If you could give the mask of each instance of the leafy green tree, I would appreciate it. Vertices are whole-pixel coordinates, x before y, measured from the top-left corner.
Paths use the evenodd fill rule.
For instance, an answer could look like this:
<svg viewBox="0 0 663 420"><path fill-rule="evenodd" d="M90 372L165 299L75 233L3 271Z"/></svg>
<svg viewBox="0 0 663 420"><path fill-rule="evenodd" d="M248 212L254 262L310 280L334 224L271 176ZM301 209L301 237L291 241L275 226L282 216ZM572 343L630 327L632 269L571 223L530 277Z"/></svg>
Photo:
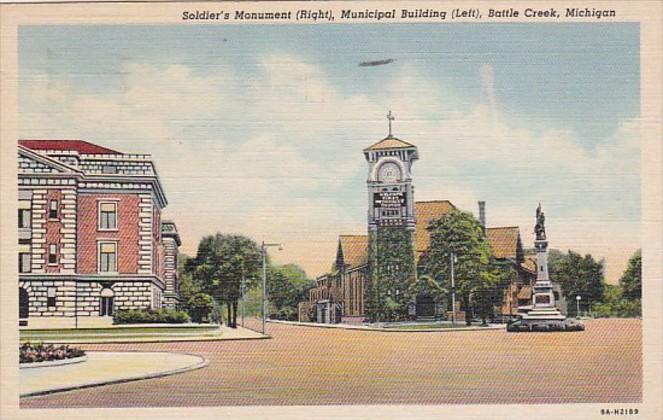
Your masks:
<svg viewBox="0 0 663 420"><path fill-rule="evenodd" d="M637 250L629 260L625 271L619 281L619 283L622 288L622 297L629 300L640 300L642 296L642 279L641 256L641 250Z"/></svg>
<svg viewBox="0 0 663 420"><path fill-rule="evenodd" d="M641 307L639 299L632 300L623 298L623 291L621 286L606 284L605 287L602 301L593 307L593 314L597 317L636 317L641 316Z"/></svg>
<svg viewBox="0 0 663 420"><path fill-rule="evenodd" d="M431 238L430 247L419 260L420 274L428 274L439 284L446 289L451 290L451 252L457 256L454 265L456 293L466 313L466 318L469 323L471 316L471 297L474 292L483 302L493 298L486 292L492 287L493 277L491 263L491 249L479 221L470 213L459 210L454 210L441 218L430 223L429 227Z"/></svg>
<svg viewBox="0 0 663 420"><path fill-rule="evenodd" d="M298 312L298 303L306 299L308 289L314 286L315 281L307 277L305 271L297 265L291 264L276 266L270 266L268 269L268 296L271 307L270 312L271 316L278 319L296 320Z"/></svg>
<svg viewBox="0 0 663 420"><path fill-rule="evenodd" d="M195 280L200 286L201 291L210 295L218 302L226 304L228 324L235 329L237 325L237 311L238 303L241 293L240 287L243 278L249 280L258 277L262 263L261 250L255 242L247 237L236 235L226 235L218 233L214 235L206 236L200 241L196 257L187 263L187 269Z"/></svg>
<svg viewBox="0 0 663 420"><path fill-rule="evenodd" d="M605 285L603 274L603 261L597 261L589 254L583 256L573 251L569 250L567 254L555 255L549 266L550 279L560 283L564 295L570 302L575 302L576 296L580 295L582 299L581 302L588 306L594 303L598 303L603 297ZM571 305L569 309L575 309L575 306Z"/></svg>

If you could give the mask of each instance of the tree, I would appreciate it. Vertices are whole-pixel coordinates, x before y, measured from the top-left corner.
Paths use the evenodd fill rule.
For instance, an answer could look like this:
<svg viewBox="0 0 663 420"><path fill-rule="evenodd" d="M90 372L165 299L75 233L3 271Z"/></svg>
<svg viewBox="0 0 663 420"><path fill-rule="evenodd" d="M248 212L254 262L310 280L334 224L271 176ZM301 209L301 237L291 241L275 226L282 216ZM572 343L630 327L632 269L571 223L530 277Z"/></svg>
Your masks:
<svg viewBox="0 0 663 420"><path fill-rule="evenodd" d="M494 279L489 273L492 269L491 264L491 250L481 225L477 219L470 213L458 210L454 210L443 217L430 223L429 228L431 241L429 248L419 260L420 274L428 274L446 289L452 290L450 274L451 270L451 252L457 256L454 264L456 293L459 298L466 313L466 319L469 323L471 316L471 306L470 301L473 293L482 300Z"/></svg>
<svg viewBox="0 0 663 420"><path fill-rule="evenodd" d="M641 257L641 250L637 250L629 260L625 271L619 281L619 283L622 288L622 297L629 300L640 300L642 295L642 280Z"/></svg>
<svg viewBox="0 0 663 420"><path fill-rule="evenodd" d="M570 301L575 301L577 295L581 296L583 302L588 305L598 302L602 299L605 286L603 275L603 261L596 261L590 254L586 254L584 257L573 251L569 250L567 254L555 255L549 265L550 280L560 283L564 296Z"/></svg>
<svg viewBox="0 0 663 420"><path fill-rule="evenodd" d="M196 257L188 262L187 268L195 280L200 286L201 291L210 295L217 301L226 305L229 326L236 328L238 300L241 294L240 288L243 277L249 282L254 278L259 277L262 260L261 250L255 242L247 237L236 235L225 235L218 233L214 235L206 236L200 241Z"/></svg>
<svg viewBox="0 0 663 420"><path fill-rule="evenodd" d="M278 319L297 320L298 306L299 302L306 299L308 289L314 286L315 282L307 277L305 271L297 265L291 264L277 266L270 266L268 270L268 278L267 276L269 303L273 306L272 316Z"/></svg>

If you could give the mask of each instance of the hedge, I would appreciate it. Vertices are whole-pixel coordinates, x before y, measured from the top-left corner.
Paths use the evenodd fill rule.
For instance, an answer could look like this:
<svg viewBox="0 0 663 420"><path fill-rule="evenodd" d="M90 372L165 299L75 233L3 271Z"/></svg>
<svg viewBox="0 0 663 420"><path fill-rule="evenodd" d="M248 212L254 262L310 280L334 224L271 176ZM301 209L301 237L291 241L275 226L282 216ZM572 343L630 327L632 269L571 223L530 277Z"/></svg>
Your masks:
<svg viewBox="0 0 663 420"><path fill-rule="evenodd" d="M190 316L185 312L172 309L163 309L155 310L149 309L147 310L120 310L115 313L113 319L113 324L131 324L154 323L161 323L180 324L190 322Z"/></svg>

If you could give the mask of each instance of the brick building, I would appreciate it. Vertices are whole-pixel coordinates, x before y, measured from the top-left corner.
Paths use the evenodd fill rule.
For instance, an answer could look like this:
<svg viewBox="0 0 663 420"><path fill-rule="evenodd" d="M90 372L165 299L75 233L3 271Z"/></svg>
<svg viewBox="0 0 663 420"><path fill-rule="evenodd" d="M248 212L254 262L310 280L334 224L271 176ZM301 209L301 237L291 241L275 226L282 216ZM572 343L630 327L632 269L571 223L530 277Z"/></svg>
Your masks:
<svg viewBox="0 0 663 420"><path fill-rule="evenodd" d="M178 304L177 253L181 242L174 223L161 220L161 213L168 203L150 155L126 154L80 140L18 140L18 217L19 317L23 325L77 325L80 318L105 317L109 319L116 310L127 309L173 307Z"/></svg>

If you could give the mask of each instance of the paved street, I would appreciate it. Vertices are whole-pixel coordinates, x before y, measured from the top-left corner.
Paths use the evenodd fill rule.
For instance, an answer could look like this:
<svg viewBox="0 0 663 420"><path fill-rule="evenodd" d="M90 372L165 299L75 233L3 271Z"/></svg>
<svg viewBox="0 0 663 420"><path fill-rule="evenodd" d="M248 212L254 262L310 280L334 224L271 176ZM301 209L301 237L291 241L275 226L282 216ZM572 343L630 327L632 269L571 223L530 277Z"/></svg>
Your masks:
<svg viewBox="0 0 663 420"><path fill-rule="evenodd" d="M585 332L559 333L510 334L503 331L431 333L370 332L351 330L325 329L267 324L273 339L246 341L93 345L83 346L90 350L108 350L173 351L199 354L211 361L207 368L167 377L22 399L21 408L69 407L213 406L232 405L371 404L565 403L596 402L639 402L642 396L641 343L641 320L597 320L587 322Z"/></svg>

